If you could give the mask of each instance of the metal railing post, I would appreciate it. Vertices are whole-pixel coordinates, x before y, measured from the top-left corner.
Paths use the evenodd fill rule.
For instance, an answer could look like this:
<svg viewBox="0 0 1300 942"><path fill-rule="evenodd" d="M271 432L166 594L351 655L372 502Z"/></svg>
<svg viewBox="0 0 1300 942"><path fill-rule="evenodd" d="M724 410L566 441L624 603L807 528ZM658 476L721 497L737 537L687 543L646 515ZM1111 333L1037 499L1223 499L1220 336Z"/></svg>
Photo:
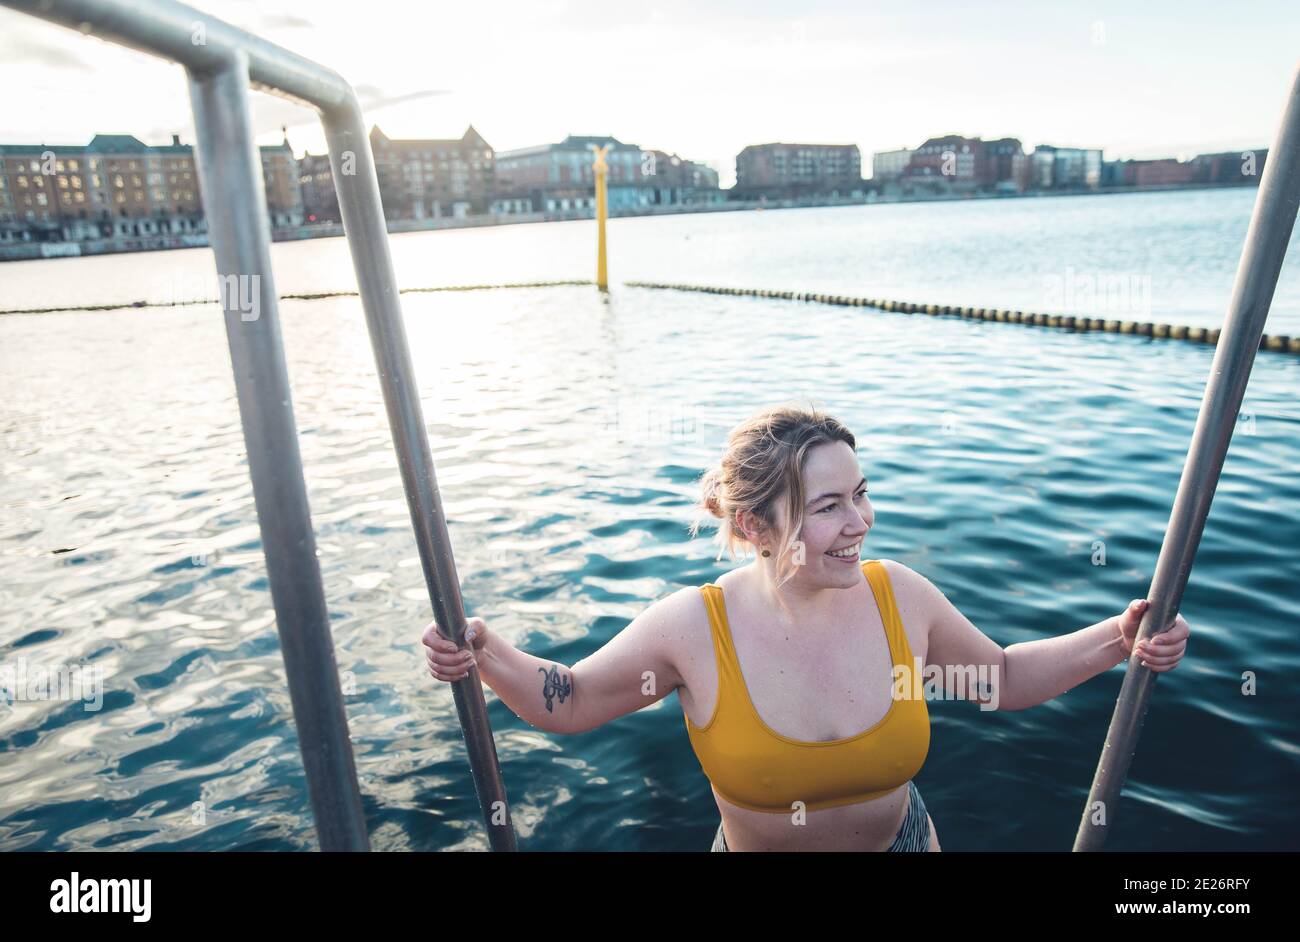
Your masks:
<svg viewBox="0 0 1300 942"><path fill-rule="evenodd" d="M0 0L0 5L183 64L189 75L199 141L198 154L204 204L223 287L222 298L260 525L299 735L323 849L365 848L367 842L311 526L290 399L269 257L269 237L260 164L249 123L247 86L273 91L318 109L325 126L343 221L357 276L403 482L435 619L451 639L463 644L465 615L399 304L373 159L354 91L336 72L174 0ZM493 850L515 850L515 837L478 673L476 669L452 687L475 785Z"/></svg>
<svg viewBox="0 0 1300 942"><path fill-rule="evenodd" d="M1274 143L1268 153L1233 290L1165 536L1147 597L1151 603L1138 626L1137 641L1173 626L1191 570L1239 412L1300 204L1300 73L1298 69ZM1074 851L1100 851L1115 817L1120 793L1136 748L1157 674L1139 664L1134 645L1075 840Z"/></svg>
<svg viewBox="0 0 1300 942"><path fill-rule="evenodd" d="M197 138L197 166L219 279L227 333L261 537L302 757L322 851L370 849L368 840L311 521L281 335L269 247L269 231L261 163L249 120L247 58L236 51L223 67L201 72L187 70Z"/></svg>
<svg viewBox="0 0 1300 942"><path fill-rule="evenodd" d="M445 636L463 646L466 623L462 597L404 326L373 157L359 107L352 98L340 106L322 112L340 211L354 264L411 520L435 619ZM492 850L516 851L516 839L478 670L473 666L467 676L451 685L471 771Z"/></svg>

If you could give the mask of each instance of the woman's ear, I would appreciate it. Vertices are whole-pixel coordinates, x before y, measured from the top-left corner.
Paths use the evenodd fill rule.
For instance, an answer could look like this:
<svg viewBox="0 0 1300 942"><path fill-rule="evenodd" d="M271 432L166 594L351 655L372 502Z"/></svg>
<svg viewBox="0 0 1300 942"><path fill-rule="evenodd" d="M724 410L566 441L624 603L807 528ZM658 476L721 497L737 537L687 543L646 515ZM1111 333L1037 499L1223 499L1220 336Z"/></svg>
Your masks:
<svg viewBox="0 0 1300 942"><path fill-rule="evenodd" d="M750 511L742 510L737 513L737 523L742 534L751 545L758 546L761 542L767 528L758 517Z"/></svg>
<svg viewBox="0 0 1300 942"><path fill-rule="evenodd" d="M752 516L748 510L741 510L736 513L735 521L737 529L742 537L749 542L753 543Z"/></svg>

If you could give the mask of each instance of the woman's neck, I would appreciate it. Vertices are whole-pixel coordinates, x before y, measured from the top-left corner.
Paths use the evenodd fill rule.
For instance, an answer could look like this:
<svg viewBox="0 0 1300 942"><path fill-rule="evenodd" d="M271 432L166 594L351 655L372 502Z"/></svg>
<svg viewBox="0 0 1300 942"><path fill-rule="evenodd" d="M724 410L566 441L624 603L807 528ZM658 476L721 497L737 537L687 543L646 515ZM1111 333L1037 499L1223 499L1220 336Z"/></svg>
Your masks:
<svg viewBox="0 0 1300 942"><path fill-rule="evenodd" d="M779 587L776 565L771 560L759 557L750 566L749 584L754 595L765 608L776 613L781 620L789 624L813 624L832 617L835 606L841 599L842 590L837 587L816 587L810 589L799 584L798 574Z"/></svg>

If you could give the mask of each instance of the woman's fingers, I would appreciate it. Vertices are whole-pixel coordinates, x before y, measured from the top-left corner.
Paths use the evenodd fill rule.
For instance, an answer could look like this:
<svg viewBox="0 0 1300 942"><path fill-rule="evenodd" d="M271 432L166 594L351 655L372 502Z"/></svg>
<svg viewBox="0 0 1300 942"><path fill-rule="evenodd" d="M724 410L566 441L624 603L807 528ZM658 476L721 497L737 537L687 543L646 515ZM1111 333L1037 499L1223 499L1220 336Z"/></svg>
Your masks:
<svg viewBox="0 0 1300 942"><path fill-rule="evenodd" d="M436 623L431 623L422 637L422 643L433 652L454 653L460 650L454 642L443 637L438 631Z"/></svg>
<svg viewBox="0 0 1300 942"><path fill-rule="evenodd" d="M1158 646L1154 649L1159 653L1185 648L1187 640L1190 635L1190 627L1180 614L1175 617L1175 624L1167 630L1157 634L1142 643Z"/></svg>
<svg viewBox="0 0 1300 942"><path fill-rule="evenodd" d="M422 643L431 650L450 652L461 650L454 642L446 638L439 633L436 623L431 623L422 637ZM481 618L469 618L467 622L466 641L470 640L481 631L487 627Z"/></svg>
<svg viewBox="0 0 1300 942"><path fill-rule="evenodd" d="M428 665L455 670L471 662L473 657L470 651L460 651L458 652L431 652L425 655Z"/></svg>
<svg viewBox="0 0 1300 942"><path fill-rule="evenodd" d="M1139 660L1143 665L1153 670L1163 670L1175 667L1181 658L1181 654L1172 654L1164 655L1151 653L1145 650L1139 650Z"/></svg>
<svg viewBox="0 0 1300 942"><path fill-rule="evenodd" d="M427 627L421 638L423 644L428 647L436 647L438 643L444 640L438 629L437 621L431 621Z"/></svg>
<svg viewBox="0 0 1300 942"><path fill-rule="evenodd" d="M441 635L436 622L430 622L422 636L422 643L426 648L426 661L430 674L440 681L453 682L464 678L475 663L473 646L462 647ZM486 631L486 625L483 619L475 617L467 620L466 642L471 641L475 635L482 636ZM477 643L482 646L482 640Z"/></svg>
<svg viewBox="0 0 1300 942"><path fill-rule="evenodd" d="M1154 653L1166 653L1185 650L1187 643L1186 634L1180 637L1174 635L1175 629L1170 630L1145 641L1142 645L1150 645Z"/></svg>
<svg viewBox="0 0 1300 942"><path fill-rule="evenodd" d="M459 670L430 666L430 674L437 680L450 683L463 679L469 674L468 668Z"/></svg>
<svg viewBox="0 0 1300 942"><path fill-rule="evenodd" d="M1150 638L1144 640L1137 645L1139 660L1150 669L1156 672L1163 672L1176 667L1185 652L1190 631L1190 627L1181 615L1176 615L1174 626Z"/></svg>
<svg viewBox="0 0 1300 942"><path fill-rule="evenodd" d="M426 648L426 663L430 674L437 680L450 683L460 680L467 676L473 663L473 654L471 649L458 647L454 642L445 638L439 633L437 623L431 621L422 636L422 643Z"/></svg>
<svg viewBox="0 0 1300 942"><path fill-rule="evenodd" d="M430 673L438 680L451 682L464 678L469 672L469 668L473 662L472 654L467 651L453 652L431 651L426 656L426 660Z"/></svg>

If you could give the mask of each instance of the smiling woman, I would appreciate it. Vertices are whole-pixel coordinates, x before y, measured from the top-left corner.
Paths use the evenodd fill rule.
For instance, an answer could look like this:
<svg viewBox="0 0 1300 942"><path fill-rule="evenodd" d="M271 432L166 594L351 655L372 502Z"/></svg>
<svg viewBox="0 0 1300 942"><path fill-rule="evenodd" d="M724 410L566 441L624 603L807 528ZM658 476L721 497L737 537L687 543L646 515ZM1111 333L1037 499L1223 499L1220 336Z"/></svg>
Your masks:
<svg viewBox="0 0 1300 942"><path fill-rule="evenodd" d="M811 410L779 407L762 412L733 430L721 465L702 477L702 506L721 521L717 537L720 557L725 550L734 557L738 543L757 544L756 534L760 529L772 547L762 546L765 559L776 553L777 588L788 585L800 567L808 564L809 550L849 564L858 562L861 540L875 517L857 518L855 508L861 501L870 514L865 477L860 474L854 454L856 439L838 420ZM817 451L815 465L819 485L809 493L803 477L813 446L840 443L840 448ZM836 571L855 583L851 566ZM783 507L778 517L773 515L779 500ZM850 522L841 539L847 513ZM698 520L690 531L698 534ZM766 521L777 520L774 529Z"/></svg>
<svg viewBox="0 0 1300 942"><path fill-rule="evenodd" d="M702 727L686 716L688 736L724 815L711 849L857 849L911 851L938 850L928 812L912 779L924 763L930 741L928 712L923 698L892 699L890 680L913 656L885 564L878 560L859 562L864 538L875 522L852 433L837 420L812 408L781 407L765 410L732 431L721 466L703 476L702 506L719 519L719 548L734 553L738 541L758 547L770 573L738 587L730 576L723 578L736 600L737 632L729 618L722 585L703 586L717 677L712 709ZM809 709L820 694L829 692L842 709L828 708L796 736L783 734L763 719L752 691L768 691L757 699L767 704L783 700L778 684L786 672L808 678L791 699ZM835 839L833 831L855 834L850 843ZM864 581L874 605L863 602ZM861 683L864 671L880 685ZM773 643L778 633L795 644Z"/></svg>
<svg viewBox="0 0 1300 942"><path fill-rule="evenodd" d="M893 559L859 559L875 519L852 433L840 421L813 408L780 406L764 410L731 430L720 465L701 476L701 506L721 521L717 537L722 551L757 550L757 558L703 586L684 588L652 604L609 642L570 669L520 651L474 617L469 623L470 651L459 651L430 624L423 638L432 675L449 683L467 678L473 664L503 702L528 723L551 733L587 732L678 691L688 736L722 815L713 850L938 851L938 835L914 780L930 752L930 726L924 691L895 681L916 663L946 679L974 670L995 687L974 697L1003 710L1024 709L1058 695L1129 657L1143 608L1138 600L1124 613L1066 635L1001 647L973 626L929 580ZM1180 616L1175 627L1138 646L1154 670L1169 670L1182 655L1189 629ZM945 696L965 696L965 690L944 689Z"/></svg>

